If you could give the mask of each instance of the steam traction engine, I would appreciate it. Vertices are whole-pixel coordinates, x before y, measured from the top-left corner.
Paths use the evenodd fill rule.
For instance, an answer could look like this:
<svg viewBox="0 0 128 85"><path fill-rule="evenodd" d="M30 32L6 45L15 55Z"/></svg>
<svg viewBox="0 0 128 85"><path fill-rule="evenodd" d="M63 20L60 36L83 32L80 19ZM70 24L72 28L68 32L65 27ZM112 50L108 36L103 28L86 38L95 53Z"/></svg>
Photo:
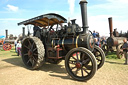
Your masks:
<svg viewBox="0 0 128 85"><path fill-rule="evenodd" d="M122 46L124 42L122 41L126 38L124 37L119 37L115 35L114 37L113 33L113 29L112 18L111 16L110 18L108 18L109 23L110 35L110 36L107 40L107 44L104 44L102 48L106 55L108 55L106 54L110 51L116 51L117 56L119 59L122 58L123 54L123 50L121 46Z"/></svg>
<svg viewBox="0 0 128 85"><path fill-rule="evenodd" d="M97 68L101 68L104 63L105 57L105 55L102 49L96 46L95 45L94 39L92 35L88 33L87 13L87 1L85 0L81 0L83 1L80 1L81 8L82 18L83 27L82 28L77 24L75 23L75 19L70 21L73 23L70 23L69 21L68 25L66 25L62 26L62 23L66 23L67 21L65 18L60 15L53 13L46 14L18 23L18 25L25 24L23 25L33 24L31 25L35 25L39 24L37 25L43 28L41 29L36 30L35 35L26 37L22 42L22 59L27 68L32 69L36 69L40 67L44 62L47 62L57 64L61 62L63 60L65 60L65 67L69 75L73 78L77 80L84 81L86 81L93 77L97 70Z"/></svg>
<svg viewBox="0 0 128 85"><path fill-rule="evenodd" d="M6 36L6 37L3 42L3 50L7 51L11 50L11 49L14 45L14 41L15 41L17 37L13 37L13 34L10 34L8 38L8 30L5 30Z"/></svg>

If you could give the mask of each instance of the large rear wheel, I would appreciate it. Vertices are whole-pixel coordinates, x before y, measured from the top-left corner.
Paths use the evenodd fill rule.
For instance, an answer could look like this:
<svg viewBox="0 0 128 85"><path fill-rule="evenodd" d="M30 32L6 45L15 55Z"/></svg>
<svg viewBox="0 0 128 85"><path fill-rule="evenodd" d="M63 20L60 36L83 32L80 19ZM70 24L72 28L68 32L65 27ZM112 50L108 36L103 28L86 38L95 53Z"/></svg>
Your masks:
<svg viewBox="0 0 128 85"><path fill-rule="evenodd" d="M22 59L27 68L32 69L37 69L38 68L43 64L44 60L45 50L43 44L39 38L35 37L28 37L24 39L22 45L21 54L22 52Z"/></svg>
<svg viewBox="0 0 128 85"><path fill-rule="evenodd" d="M85 48L81 47L77 48L75 48L69 51L66 56L65 59L65 67L69 75L74 79L81 81L86 81L92 78L96 72L97 70L97 65L95 57L92 52Z"/></svg>
<svg viewBox="0 0 128 85"><path fill-rule="evenodd" d="M95 45L94 50L93 52L96 58L97 62L98 69L102 67L105 61L105 53L104 52L100 47Z"/></svg>

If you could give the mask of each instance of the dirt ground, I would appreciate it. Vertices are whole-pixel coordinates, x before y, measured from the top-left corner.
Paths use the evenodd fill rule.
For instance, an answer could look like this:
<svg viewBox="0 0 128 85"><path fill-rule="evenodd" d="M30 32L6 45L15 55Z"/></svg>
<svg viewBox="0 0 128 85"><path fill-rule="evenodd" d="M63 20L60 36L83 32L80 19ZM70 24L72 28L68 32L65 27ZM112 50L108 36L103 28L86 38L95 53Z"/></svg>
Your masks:
<svg viewBox="0 0 128 85"><path fill-rule="evenodd" d="M93 78L86 82L82 82L74 80L68 75L65 69L64 61L57 65L55 64L51 64L47 63L42 66L39 70L28 70L24 65L20 56L16 56L16 52L15 54L13 51L9 53L10 52L1 52L0 50L0 85L128 85L128 65L123 65L124 61L124 59L120 60L116 59L106 59L104 66L96 72L95 76Z"/></svg>

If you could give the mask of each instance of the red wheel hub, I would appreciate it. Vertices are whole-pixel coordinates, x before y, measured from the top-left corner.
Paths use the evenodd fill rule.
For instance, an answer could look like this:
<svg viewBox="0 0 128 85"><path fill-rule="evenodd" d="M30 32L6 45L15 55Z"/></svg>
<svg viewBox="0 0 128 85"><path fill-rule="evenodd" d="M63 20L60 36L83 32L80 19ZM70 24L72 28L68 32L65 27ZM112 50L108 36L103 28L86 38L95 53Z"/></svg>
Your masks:
<svg viewBox="0 0 128 85"><path fill-rule="evenodd" d="M28 55L31 56L32 54L32 52L30 51L28 51Z"/></svg>
<svg viewBox="0 0 128 85"><path fill-rule="evenodd" d="M82 66L80 62L77 62L76 65L77 68L81 68Z"/></svg>

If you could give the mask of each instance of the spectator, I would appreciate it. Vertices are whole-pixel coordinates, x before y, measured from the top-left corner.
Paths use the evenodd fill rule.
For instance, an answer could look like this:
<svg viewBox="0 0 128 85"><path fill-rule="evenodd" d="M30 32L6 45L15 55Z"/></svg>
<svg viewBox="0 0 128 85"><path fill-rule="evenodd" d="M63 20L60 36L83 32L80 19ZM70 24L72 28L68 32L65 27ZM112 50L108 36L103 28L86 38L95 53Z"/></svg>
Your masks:
<svg viewBox="0 0 128 85"><path fill-rule="evenodd" d="M16 51L17 39L14 41L15 49L15 53Z"/></svg>
<svg viewBox="0 0 128 85"><path fill-rule="evenodd" d="M101 42L100 44L101 39L99 34L100 33L96 32L97 44L100 48L101 46Z"/></svg>
<svg viewBox="0 0 128 85"><path fill-rule="evenodd" d="M99 46L98 38L94 38L95 42L95 45Z"/></svg>
<svg viewBox="0 0 128 85"><path fill-rule="evenodd" d="M95 39L97 36L97 32L96 34L95 29L92 34Z"/></svg>
<svg viewBox="0 0 128 85"><path fill-rule="evenodd" d="M21 47L21 41L18 41L17 45L16 46L16 51L18 56L19 56Z"/></svg>
<svg viewBox="0 0 128 85"><path fill-rule="evenodd" d="M124 44L122 46L125 59L125 63L124 64L128 65L128 51L127 53L128 49L128 45L126 37L123 41L124 41Z"/></svg>
<svg viewBox="0 0 128 85"><path fill-rule="evenodd" d="M100 37L99 32L96 32L96 37Z"/></svg>
<svg viewBox="0 0 128 85"><path fill-rule="evenodd" d="M104 36L102 40L101 39L101 44L106 44L106 40Z"/></svg>

